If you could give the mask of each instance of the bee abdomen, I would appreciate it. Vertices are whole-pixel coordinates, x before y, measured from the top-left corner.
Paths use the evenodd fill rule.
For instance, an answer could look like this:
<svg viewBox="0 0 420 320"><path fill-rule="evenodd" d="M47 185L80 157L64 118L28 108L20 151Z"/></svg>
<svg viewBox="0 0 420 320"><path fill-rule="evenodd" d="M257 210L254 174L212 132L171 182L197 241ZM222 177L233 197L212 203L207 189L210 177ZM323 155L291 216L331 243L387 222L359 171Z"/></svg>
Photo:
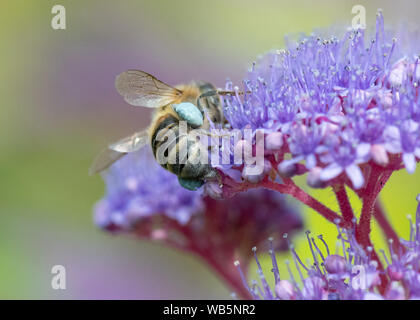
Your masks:
<svg viewBox="0 0 420 320"><path fill-rule="evenodd" d="M176 126L178 126L178 119L173 116L174 115L168 114L162 118L164 118L165 119L160 118L163 120L158 121L158 125L155 127L151 137L151 145L153 152L154 155L156 155L156 152L159 146L164 142L161 138L162 137L170 130L174 128ZM160 137L157 136L159 135Z"/></svg>
<svg viewBox="0 0 420 320"><path fill-rule="evenodd" d="M156 159L161 166L172 173L182 178L195 179L204 179L212 170L208 162L203 162L201 158L199 142L193 140L189 140L188 134L180 134L178 119L171 115L167 115L156 127L152 135L151 142L153 153Z"/></svg>
<svg viewBox="0 0 420 320"><path fill-rule="evenodd" d="M153 153L158 163L164 168L168 170L167 166L168 164L167 158L168 158L173 147L171 146L176 146L178 134L178 119L171 114L167 114L158 120L153 132L151 136L151 145ZM173 141L169 141L170 138Z"/></svg>

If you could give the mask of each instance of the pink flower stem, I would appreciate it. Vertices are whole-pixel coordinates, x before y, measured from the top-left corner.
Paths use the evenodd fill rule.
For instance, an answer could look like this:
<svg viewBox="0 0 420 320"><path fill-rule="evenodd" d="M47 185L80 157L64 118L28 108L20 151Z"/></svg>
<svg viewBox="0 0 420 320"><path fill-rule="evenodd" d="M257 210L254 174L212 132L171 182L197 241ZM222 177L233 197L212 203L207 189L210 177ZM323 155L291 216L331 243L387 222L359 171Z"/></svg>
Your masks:
<svg viewBox="0 0 420 320"><path fill-rule="evenodd" d="M356 227L356 239L363 247L367 247L370 242L371 220L374 210L376 200L380 192L392 173L392 171L384 170L380 167L372 163L372 170L370 174L369 179L365 188L357 193L363 202L361 216L358 224Z"/></svg>
<svg viewBox="0 0 420 320"><path fill-rule="evenodd" d="M333 223L339 222L340 227L346 228L350 228L351 224L343 220L337 213L330 209L320 202L301 189L290 179L284 179L285 184L280 184L268 180L264 180L261 182L261 186L269 189L277 191L281 193L288 194L314 210L323 216L324 218Z"/></svg>
<svg viewBox="0 0 420 320"><path fill-rule="evenodd" d="M344 185L340 184L336 184L338 185L333 185L333 191L335 192L336 198L340 208L343 217L345 221L351 225L353 228L353 220L355 217Z"/></svg>
<svg viewBox="0 0 420 320"><path fill-rule="evenodd" d="M378 287L382 294L385 291L389 281L385 274L383 265L373 247L370 239L371 225L371 219L374 213L375 203L379 193L393 172L390 170L386 170L372 162L371 165L371 172L366 187L358 193L363 202L361 215L355 231L356 240L378 264L378 268L380 271L381 285ZM373 248L371 252L366 249L369 247Z"/></svg>
<svg viewBox="0 0 420 320"><path fill-rule="evenodd" d="M396 232L393 228L388 219L381 203L379 199L377 199L374 209L374 217L375 219L378 223L387 239L392 239L392 248L395 253L399 254L405 252L405 248L402 246L399 238Z"/></svg>

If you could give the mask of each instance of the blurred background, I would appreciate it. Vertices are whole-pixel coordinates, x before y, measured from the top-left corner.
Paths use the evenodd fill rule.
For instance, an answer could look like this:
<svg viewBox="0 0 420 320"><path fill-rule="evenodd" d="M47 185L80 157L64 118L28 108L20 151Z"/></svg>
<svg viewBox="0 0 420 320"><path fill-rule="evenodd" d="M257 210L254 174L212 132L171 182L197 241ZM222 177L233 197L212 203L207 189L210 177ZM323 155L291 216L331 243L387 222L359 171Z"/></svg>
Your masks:
<svg viewBox="0 0 420 320"><path fill-rule="evenodd" d="M417 1L319 1L252 1L248 0L216 1L53 0L26 1L22 0L0 1L1 60L0 64L0 298L7 299L107 299L230 298L230 291L209 271L191 257L154 244L146 243L124 236L112 236L97 229L92 223L92 206L103 195L104 186L100 176L88 177L87 171L95 154L107 143L146 126L149 119L149 110L131 107L122 100L114 88L114 76L129 68L143 69L171 84L204 79L222 87L227 77L237 81L243 78L250 63L259 55L273 48L282 48L284 34L302 32L334 25L350 25L352 17L351 9L356 3L366 6L368 26L373 26L377 8L383 8L386 24L410 22L415 26L420 6ZM383 192L382 199L393 223L401 236L408 237L407 214L414 214L416 205L415 197L420 191L420 169L412 176L402 172L394 175ZM306 228L321 234L334 246L336 230L305 208ZM52 290L51 285L51 267L58 264L65 265L67 273L67 290ZM66 7L66 30L52 30L51 25L51 9L56 3ZM332 192L316 192L323 202L335 208L335 200ZM301 235L295 239L298 251L304 256L309 253ZM374 237L378 247L384 247L380 232L374 227Z"/></svg>

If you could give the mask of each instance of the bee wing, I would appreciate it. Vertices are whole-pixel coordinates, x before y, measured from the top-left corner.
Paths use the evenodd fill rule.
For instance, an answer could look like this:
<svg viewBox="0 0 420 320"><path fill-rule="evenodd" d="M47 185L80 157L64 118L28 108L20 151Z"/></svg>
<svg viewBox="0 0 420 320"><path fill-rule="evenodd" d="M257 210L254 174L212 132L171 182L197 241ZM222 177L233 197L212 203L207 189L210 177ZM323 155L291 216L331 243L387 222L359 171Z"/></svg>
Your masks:
<svg viewBox="0 0 420 320"><path fill-rule="evenodd" d="M148 143L148 136L147 129L143 131L137 132L130 136L124 138L108 146L109 149L122 153L125 153L137 151Z"/></svg>
<svg viewBox="0 0 420 320"><path fill-rule="evenodd" d="M172 87L159 80L153 76L143 71L137 70L127 70L116 77L115 85L117 90L127 103L136 106L141 106L151 108L156 108L164 106L176 100L182 93L182 91Z"/></svg>
<svg viewBox="0 0 420 320"><path fill-rule="evenodd" d="M123 153L107 148L105 148L102 152L98 154L89 170L89 175L93 175L103 171L113 164L115 162L126 154L127 153Z"/></svg>
<svg viewBox="0 0 420 320"><path fill-rule="evenodd" d="M115 162L128 153L133 152L138 150L148 143L148 134L146 130L137 132L130 136L122 139L117 142L110 145L98 154L89 170L89 174L92 175L100 172L105 170Z"/></svg>

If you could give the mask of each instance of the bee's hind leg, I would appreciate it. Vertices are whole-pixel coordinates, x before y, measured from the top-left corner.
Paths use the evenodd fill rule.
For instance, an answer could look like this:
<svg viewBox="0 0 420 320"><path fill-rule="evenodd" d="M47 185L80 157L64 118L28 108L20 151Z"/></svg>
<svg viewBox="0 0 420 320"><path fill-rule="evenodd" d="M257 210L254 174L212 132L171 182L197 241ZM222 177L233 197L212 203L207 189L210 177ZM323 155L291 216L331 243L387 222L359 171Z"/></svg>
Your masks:
<svg viewBox="0 0 420 320"><path fill-rule="evenodd" d="M206 181L218 179L218 175L216 170L212 169L209 169L207 173L203 175L202 179L198 178L184 178L178 177L178 180L181 186L189 190L195 191L199 189Z"/></svg>
<svg viewBox="0 0 420 320"><path fill-rule="evenodd" d="M177 113L180 118L184 120L193 127L197 128L198 127L202 126L204 122L204 118L202 114L198 108L194 104L187 102L183 102L179 104L173 104L172 106L173 110Z"/></svg>

